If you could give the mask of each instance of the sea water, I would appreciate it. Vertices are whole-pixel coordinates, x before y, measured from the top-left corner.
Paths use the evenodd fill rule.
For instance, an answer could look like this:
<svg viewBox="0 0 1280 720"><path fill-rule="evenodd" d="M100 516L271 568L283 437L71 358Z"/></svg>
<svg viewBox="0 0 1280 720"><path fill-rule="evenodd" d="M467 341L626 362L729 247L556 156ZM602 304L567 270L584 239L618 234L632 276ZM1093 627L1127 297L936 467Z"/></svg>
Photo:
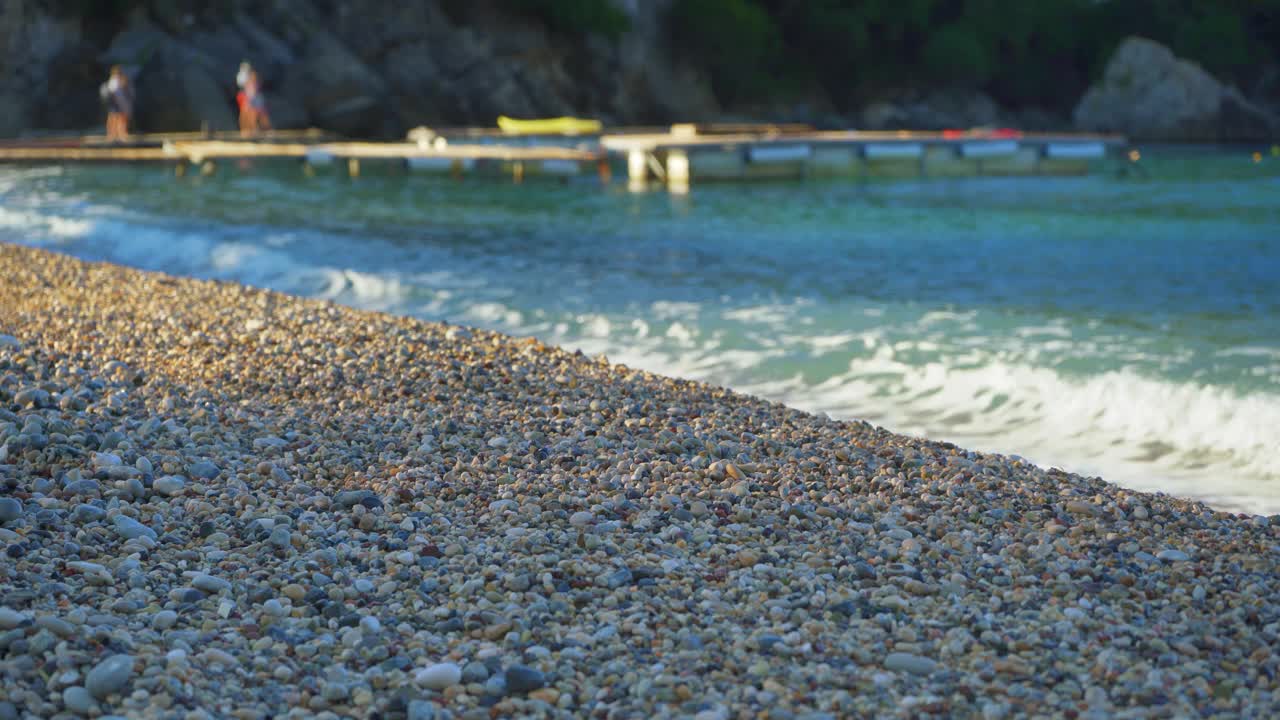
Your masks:
<svg viewBox="0 0 1280 720"><path fill-rule="evenodd" d="M697 184L684 196L594 182L454 180L399 173L305 177L294 165L225 166L216 177L177 178L159 167L0 167L0 239L182 276L227 279L356 306L531 336L654 371L706 381L836 417L865 419L892 430L1020 457L1133 487L1201 499L1220 509L1280 513L1280 160L1231 149L1201 151L1149 149L1138 167L1104 164L1086 177Z"/></svg>

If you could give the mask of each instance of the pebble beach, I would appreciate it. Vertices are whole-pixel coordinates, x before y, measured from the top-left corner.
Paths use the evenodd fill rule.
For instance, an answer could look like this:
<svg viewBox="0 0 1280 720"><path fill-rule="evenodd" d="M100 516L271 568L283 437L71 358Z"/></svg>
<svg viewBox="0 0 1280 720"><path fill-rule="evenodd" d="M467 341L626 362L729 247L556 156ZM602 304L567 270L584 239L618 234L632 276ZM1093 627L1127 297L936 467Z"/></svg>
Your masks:
<svg viewBox="0 0 1280 720"><path fill-rule="evenodd" d="M1241 515L994 455L798 411L721 388L652 374L524 338L348 308L228 283L182 279L0 243L0 720L31 717L694 718L698 720L872 717L1265 717L1279 715L1280 517Z"/></svg>

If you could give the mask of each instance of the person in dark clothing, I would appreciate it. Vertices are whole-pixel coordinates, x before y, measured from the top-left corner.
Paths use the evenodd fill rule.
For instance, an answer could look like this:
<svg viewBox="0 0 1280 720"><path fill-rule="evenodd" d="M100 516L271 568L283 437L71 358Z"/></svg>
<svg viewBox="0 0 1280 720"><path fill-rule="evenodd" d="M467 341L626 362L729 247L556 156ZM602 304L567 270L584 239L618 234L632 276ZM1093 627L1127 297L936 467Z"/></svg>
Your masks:
<svg viewBox="0 0 1280 720"><path fill-rule="evenodd" d="M100 86L100 96L107 110L106 131L108 140L124 141L128 139L129 126L133 111L134 99L133 89L128 77L118 64L111 68L109 79Z"/></svg>

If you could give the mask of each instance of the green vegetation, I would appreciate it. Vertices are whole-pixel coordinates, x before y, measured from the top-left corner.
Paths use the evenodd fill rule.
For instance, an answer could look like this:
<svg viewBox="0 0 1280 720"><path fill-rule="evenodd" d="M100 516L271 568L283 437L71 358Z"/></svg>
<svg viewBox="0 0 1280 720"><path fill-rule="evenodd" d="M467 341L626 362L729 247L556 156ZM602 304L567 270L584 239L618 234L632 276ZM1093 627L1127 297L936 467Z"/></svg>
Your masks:
<svg viewBox="0 0 1280 720"><path fill-rule="evenodd" d="M501 4L512 10L540 18L553 30L572 33L589 32L615 38L625 32L629 26L628 16L610 2L598 0L502 0Z"/></svg>
<svg viewBox="0 0 1280 720"><path fill-rule="evenodd" d="M693 53L714 79L718 96L733 99L777 92L777 84L768 71L775 70L783 53L783 43L779 28L765 10L753 0L684 0L676 4L669 19L676 46Z"/></svg>
<svg viewBox="0 0 1280 720"><path fill-rule="evenodd" d="M1198 61L1211 72L1248 90L1262 67L1280 64L1280 0L675 0L669 20L677 46L710 71L717 93L730 102L748 93L787 94L793 81L817 81L838 105L851 106L890 88L965 87L984 90L1001 102L1012 106L1035 105L1064 111L1101 72L1114 47L1127 35L1141 35L1170 46L1178 55Z"/></svg>

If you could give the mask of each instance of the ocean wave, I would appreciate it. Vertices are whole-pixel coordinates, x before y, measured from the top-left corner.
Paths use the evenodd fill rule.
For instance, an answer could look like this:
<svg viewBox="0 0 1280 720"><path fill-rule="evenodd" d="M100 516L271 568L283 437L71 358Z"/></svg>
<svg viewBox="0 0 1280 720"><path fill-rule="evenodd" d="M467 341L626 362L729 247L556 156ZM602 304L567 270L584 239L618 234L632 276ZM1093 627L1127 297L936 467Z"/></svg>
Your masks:
<svg viewBox="0 0 1280 720"><path fill-rule="evenodd" d="M869 420L897 432L954 442L973 449L1023 456L1038 464L1101 477L1131 487L1211 500L1218 507L1280 514L1280 453L1274 452L1275 428L1280 426L1280 394L1261 392L1242 394L1231 388L1153 377L1129 368L1082 376L1000 359L993 353L972 353L917 365L901 359L902 349L916 349L912 343L891 344L869 340L869 353L860 346L844 372L819 380L807 376L796 357L826 343L814 336L781 348L724 348L722 336L691 337L683 323L675 322L676 331L652 335L623 330L609 338L583 331L573 322L556 327L554 342L648 370L706 381L837 418ZM832 344L851 345L849 336L836 336Z"/></svg>

